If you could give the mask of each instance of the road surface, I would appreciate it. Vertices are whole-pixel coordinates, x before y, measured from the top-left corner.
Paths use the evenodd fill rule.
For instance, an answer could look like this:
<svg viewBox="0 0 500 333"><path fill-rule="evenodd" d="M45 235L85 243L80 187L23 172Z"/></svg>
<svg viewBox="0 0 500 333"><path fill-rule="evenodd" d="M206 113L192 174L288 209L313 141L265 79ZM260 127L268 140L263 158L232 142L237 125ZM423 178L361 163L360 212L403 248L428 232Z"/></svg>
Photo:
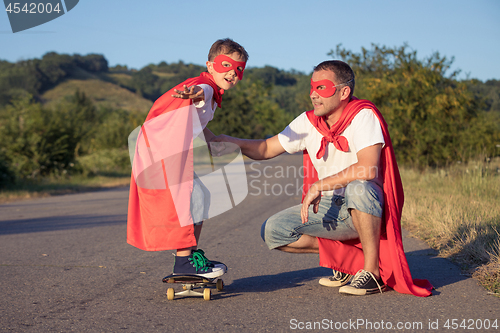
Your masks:
<svg viewBox="0 0 500 333"><path fill-rule="evenodd" d="M297 255L268 250L260 236L261 223L273 213L300 202L299 177L293 172L300 169L301 156L285 155L271 161L247 163L249 194L240 205L206 222L203 228L200 245L210 259L223 261L230 269L224 277L225 290L214 293L211 301L190 297L168 301L165 294L167 286L160 280L171 272L174 259L172 252L145 252L126 244L126 223L128 188L124 188L24 201L0 205L0 330L18 332L80 332L84 331L107 332L277 332L300 331L363 332L400 331L411 332L500 332L500 299L489 294L472 279L461 274L459 268L448 260L439 257L422 242L406 235L404 241L407 257L413 277L429 279L436 289L431 297L423 298L400 294L394 291L362 297L340 295L336 289L318 285L319 278L331 274L331 270L318 267L318 255L311 254Z"/></svg>

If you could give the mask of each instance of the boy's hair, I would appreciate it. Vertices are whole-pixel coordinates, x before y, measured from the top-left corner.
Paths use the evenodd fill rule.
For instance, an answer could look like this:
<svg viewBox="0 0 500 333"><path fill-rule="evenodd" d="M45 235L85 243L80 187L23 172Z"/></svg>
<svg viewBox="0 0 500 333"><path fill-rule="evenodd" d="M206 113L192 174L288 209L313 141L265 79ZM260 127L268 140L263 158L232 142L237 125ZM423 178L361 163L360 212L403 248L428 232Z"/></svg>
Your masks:
<svg viewBox="0 0 500 333"><path fill-rule="evenodd" d="M332 71L335 75L338 82L334 83L337 85L345 83L346 85L350 87L350 96L351 98L354 92L355 82L355 76L353 71L351 67L347 63L337 60L328 60L330 61L325 61L314 67L314 71L327 70Z"/></svg>
<svg viewBox="0 0 500 333"><path fill-rule="evenodd" d="M243 58L245 62L248 61L249 56L245 49L239 44L228 38L220 39L215 42L211 47L209 51L208 58L209 61L213 61L215 57L221 54L229 55L235 52L239 54Z"/></svg>

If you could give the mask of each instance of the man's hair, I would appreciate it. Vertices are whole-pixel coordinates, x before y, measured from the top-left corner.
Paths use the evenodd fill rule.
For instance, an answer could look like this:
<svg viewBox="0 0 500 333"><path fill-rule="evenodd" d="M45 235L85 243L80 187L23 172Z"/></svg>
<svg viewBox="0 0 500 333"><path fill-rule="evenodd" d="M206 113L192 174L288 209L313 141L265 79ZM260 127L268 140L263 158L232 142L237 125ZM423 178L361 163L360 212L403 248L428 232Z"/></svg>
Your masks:
<svg viewBox="0 0 500 333"><path fill-rule="evenodd" d="M215 57L221 54L229 55L235 52L239 54L243 58L245 62L248 61L249 56L246 50L239 44L228 38L220 39L215 42L211 47L209 51L208 58L209 61L213 61Z"/></svg>
<svg viewBox="0 0 500 333"><path fill-rule="evenodd" d="M350 66L346 63L338 60L328 60L330 61L325 61L314 67L314 71L327 70L332 71L335 75L337 82L334 82L335 85L345 84L345 85L350 87L350 94L349 99L353 96L355 84L355 76L353 71Z"/></svg>

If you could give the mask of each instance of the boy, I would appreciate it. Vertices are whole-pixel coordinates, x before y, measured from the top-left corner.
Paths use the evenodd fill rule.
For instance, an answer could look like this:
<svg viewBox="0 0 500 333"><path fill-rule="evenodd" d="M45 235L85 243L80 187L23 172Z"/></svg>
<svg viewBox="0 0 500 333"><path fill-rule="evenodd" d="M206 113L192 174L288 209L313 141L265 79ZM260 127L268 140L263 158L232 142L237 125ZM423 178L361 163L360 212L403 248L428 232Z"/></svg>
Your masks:
<svg viewBox="0 0 500 333"><path fill-rule="evenodd" d="M204 252L197 247L204 219L208 218L208 209L210 202L210 193L193 172L193 139L199 136L207 142L211 141L215 136L206 126L212 118L216 108L221 106L221 98L224 91L235 86L242 78L248 55L243 47L230 39L222 39L215 42L210 49L206 65L208 70L197 77L188 79L164 94L155 102L138 134L131 134L129 141L137 137L135 149L131 154L133 158L127 227L127 242L136 247L149 251L177 250L173 272L179 275L194 274L212 278L223 275L227 268L224 264L210 261L205 257Z"/></svg>

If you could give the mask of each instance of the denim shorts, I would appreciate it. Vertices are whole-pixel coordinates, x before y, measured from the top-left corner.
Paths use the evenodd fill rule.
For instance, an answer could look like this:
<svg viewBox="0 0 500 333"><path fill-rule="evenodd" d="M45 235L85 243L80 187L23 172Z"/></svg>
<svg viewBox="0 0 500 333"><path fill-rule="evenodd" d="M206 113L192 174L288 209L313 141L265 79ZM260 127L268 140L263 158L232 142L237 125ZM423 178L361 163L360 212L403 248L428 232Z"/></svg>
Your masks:
<svg viewBox="0 0 500 333"><path fill-rule="evenodd" d="M195 225L199 225L203 223L203 220L208 219L209 215L209 210L211 201L211 197L210 192L206 186L202 182L195 173L193 179L193 189L191 197L190 208L193 221Z"/></svg>
<svg viewBox="0 0 500 333"><path fill-rule="evenodd" d="M312 204L309 208L309 213L308 222L303 224L301 218L301 209L302 205L296 205L280 212L272 216L262 225L261 232L261 236L271 250L272 249L292 243L296 241L304 234L317 237L341 241L355 239L359 237L351 219L350 209L355 209L378 217L382 217L384 202L384 197L382 188L376 183L372 181L355 180L346 186L344 197L335 195L333 196L323 196L320 201L318 213L314 215Z"/></svg>

